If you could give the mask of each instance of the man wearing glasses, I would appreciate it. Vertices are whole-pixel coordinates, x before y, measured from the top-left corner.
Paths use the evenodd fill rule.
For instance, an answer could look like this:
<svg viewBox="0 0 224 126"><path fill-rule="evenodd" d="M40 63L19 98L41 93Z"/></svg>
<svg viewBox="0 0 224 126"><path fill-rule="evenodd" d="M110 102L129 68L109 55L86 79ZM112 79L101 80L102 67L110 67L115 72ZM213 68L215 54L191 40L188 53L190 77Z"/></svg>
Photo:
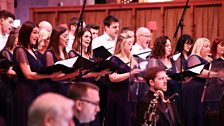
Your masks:
<svg viewBox="0 0 224 126"><path fill-rule="evenodd" d="M150 50L149 46L151 39L151 34L150 30L145 27L141 27L137 29L136 34L136 42L133 46L132 49L132 53L133 55L137 55L143 59L145 60L147 56L151 53L151 48Z"/></svg>
<svg viewBox="0 0 224 126"><path fill-rule="evenodd" d="M91 83L85 82L78 82L71 85L68 92L68 97L74 100L75 102L74 109L74 119L76 126L78 126L85 123L88 123L95 120L96 116L96 115L100 110L99 105L100 101L99 94L99 88L95 85Z"/></svg>

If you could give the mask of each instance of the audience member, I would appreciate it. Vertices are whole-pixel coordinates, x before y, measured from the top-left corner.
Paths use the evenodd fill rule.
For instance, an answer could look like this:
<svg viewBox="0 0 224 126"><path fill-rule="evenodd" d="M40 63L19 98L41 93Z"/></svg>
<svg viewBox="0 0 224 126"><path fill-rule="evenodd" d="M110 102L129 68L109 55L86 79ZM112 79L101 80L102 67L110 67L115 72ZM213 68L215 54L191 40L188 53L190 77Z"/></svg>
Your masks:
<svg viewBox="0 0 224 126"><path fill-rule="evenodd" d="M100 101L99 94L99 88L95 85L91 83L87 82L76 82L78 83L73 83L70 87L68 93L68 97L74 100L75 101L74 110L74 118L76 126L80 126L79 125L84 123L88 123L95 120L96 116L95 118L96 114L100 111L99 105Z"/></svg>
<svg viewBox="0 0 224 126"><path fill-rule="evenodd" d="M52 93L46 93L39 96L34 100L29 109L28 114L28 126L74 126L73 115L73 111L74 101L71 100L65 97L58 94Z"/></svg>

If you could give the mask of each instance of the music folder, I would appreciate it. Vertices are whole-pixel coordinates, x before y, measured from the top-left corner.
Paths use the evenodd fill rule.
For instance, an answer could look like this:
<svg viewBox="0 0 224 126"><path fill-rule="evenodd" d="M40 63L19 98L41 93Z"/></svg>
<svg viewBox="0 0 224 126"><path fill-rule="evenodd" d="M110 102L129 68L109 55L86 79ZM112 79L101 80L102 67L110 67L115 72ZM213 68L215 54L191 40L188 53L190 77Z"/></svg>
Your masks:
<svg viewBox="0 0 224 126"><path fill-rule="evenodd" d="M169 75L170 78L174 80L180 81L181 80L181 76L183 80L185 77L193 77L197 75L200 75L202 71L204 68L205 64L200 64L189 68L184 71L177 73Z"/></svg>
<svg viewBox="0 0 224 126"><path fill-rule="evenodd" d="M118 65L114 63L109 60L105 60L97 62L96 61L94 68L91 70L95 72L100 72L100 71L108 69L108 70L113 72L117 70L118 68L119 70L119 66Z"/></svg>
<svg viewBox="0 0 224 126"><path fill-rule="evenodd" d="M13 63L1 54L0 55L0 69L4 70L8 70L10 66L11 67L13 64Z"/></svg>
<svg viewBox="0 0 224 126"><path fill-rule="evenodd" d="M111 56L112 54L107 50L109 49L107 49L103 46L99 46L101 47L98 47L94 49L93 50L93 55L95 58L99 58L104 60Z"/></svg>
<svg viewBox="0 0 224 126"><path fill-rule="evenodd" d="M78 69L89 69L94 66L94 62L80 56L75 56L77 57L70 58L65 60L57 61L54 65L42 68L41 70L37 71L38 73L45 74L50 74L56 72L60 72L60 71L64 73L71 73Z"/></svg>
<svg viewBox="0 0 224 126"><path fill-rule="evenodd" d="M135 58L139 58L143 60L145 60L150 56L151 52L152 51L143 51L145 52L141 52L137 54L133 54L133 55Z"/></svg>

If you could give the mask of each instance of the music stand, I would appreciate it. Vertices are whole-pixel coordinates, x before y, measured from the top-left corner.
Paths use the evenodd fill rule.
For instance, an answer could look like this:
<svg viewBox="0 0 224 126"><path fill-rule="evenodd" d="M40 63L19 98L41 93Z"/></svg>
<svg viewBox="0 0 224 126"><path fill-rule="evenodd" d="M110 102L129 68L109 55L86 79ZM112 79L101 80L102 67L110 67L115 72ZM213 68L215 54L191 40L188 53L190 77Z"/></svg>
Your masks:
<svg viewBox="0 0 224 126"><path fill-rule="evenodd" d="M184 5L184 10L183 11L180 19L177 26L174 34L174 37L175 39L180 28L181 33L179 34L181 34L180 37L182 36L183 32L183 28L184 26L183 21L185 13L187 9L189 0L187 0L185 6ZM180 98L177 100L181 101L182 94L181 89L182 89L181 85L183 80L183 78L184 77L180 76L180 81L179 82L180 84L178 86L178 90L179 92L177 93L181 95L177 98ZM183 65L182 57L184 57L181 51L180 59L180 72L182 72L182 63ZM180 112L181 105L180 103L178 107L179 109ZM182 43L181 42L180 47L182 47ZM179 49L182 51L184 49ZM182 115L180 114L179 114L180 116Z"/></svg>
<svg viewBox="0 0 224 126"><path fill-rule="evenodd" d="M83 28L83 17L86 3L86 0L84 0L81 12L79 18L77 26L75 33L75 41L77 39L77 35L79 30L79 27L81 27L81 31L79 32L82 32ZM83 51L82 45L83 41L82 43L82 36L80 39L81 43L80 45L81 47L80 48L81 52L80 50L81 54L80 54L82 58L82 49ZM80 79L82 79L82 69L80 72ZM81 63L82 65L82 61L81 59Z"/></svg>

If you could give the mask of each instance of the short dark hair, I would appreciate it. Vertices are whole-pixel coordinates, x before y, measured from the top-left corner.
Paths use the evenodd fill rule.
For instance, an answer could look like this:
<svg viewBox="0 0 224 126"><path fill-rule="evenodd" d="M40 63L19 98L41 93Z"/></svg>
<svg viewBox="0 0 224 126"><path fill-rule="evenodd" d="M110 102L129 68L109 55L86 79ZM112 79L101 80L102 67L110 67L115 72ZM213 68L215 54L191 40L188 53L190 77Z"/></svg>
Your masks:
<svg viewBox="0 0 224 126"><path fill-rule="evenodd" d="M95 85L93 83L85 82L80 81L80 82L73 83L69 88L67 96L72 99L76 99L74 100L81 98L86 97L87 93L86 95L87 89L90 89L88 88L99 91L99 88Z"/></svg>
<svg viewBox="0 0 224 126"><path fill-rule="evenodd" d="M15 15L14 14L10 12L5 10L1 10L0 13L0 19L3 18L3 19L7 19L9 17L13 18L14 21L15 19Z"/></svg>
<svg viewBox="0 0 224 126"><path fill-rule="evenodd" d="M99 28L100 27L96 24L87 24L85 28L89 29L93 28L92 29L98 30Z"/></svg>
<svg viewBox="0 0 224 126"><path fill-rule="evenodd" d="M124 27L121 29L121 33L127 33L129 31L134 31L134 29L130 27Z"/></svg>
<svg viewBox="0 0 224 126"><path fill-rule="evenodd" d="M71 30L70 26L72 25L76 26L78 23L78 18L74 17L72 17L68 22L68 29Z"/></svg>
<svg viewBox="0 0 224 126"><path fill-rule="evenodd" d="M149 84L149 80L154 80L155 79L158 72L164 71L165 73L165 70L161 67L153 67L149 68L145 71L144 78L147 84Z"/></svg>
<svg viewBox="0 0 224 126"><path fill-rule="evenodd" d="M112 23L113 22L119 22L119 19L113 16L106 16L108 17L104 18L103 22L105 27L106 26L109 27Z"/></svg>

